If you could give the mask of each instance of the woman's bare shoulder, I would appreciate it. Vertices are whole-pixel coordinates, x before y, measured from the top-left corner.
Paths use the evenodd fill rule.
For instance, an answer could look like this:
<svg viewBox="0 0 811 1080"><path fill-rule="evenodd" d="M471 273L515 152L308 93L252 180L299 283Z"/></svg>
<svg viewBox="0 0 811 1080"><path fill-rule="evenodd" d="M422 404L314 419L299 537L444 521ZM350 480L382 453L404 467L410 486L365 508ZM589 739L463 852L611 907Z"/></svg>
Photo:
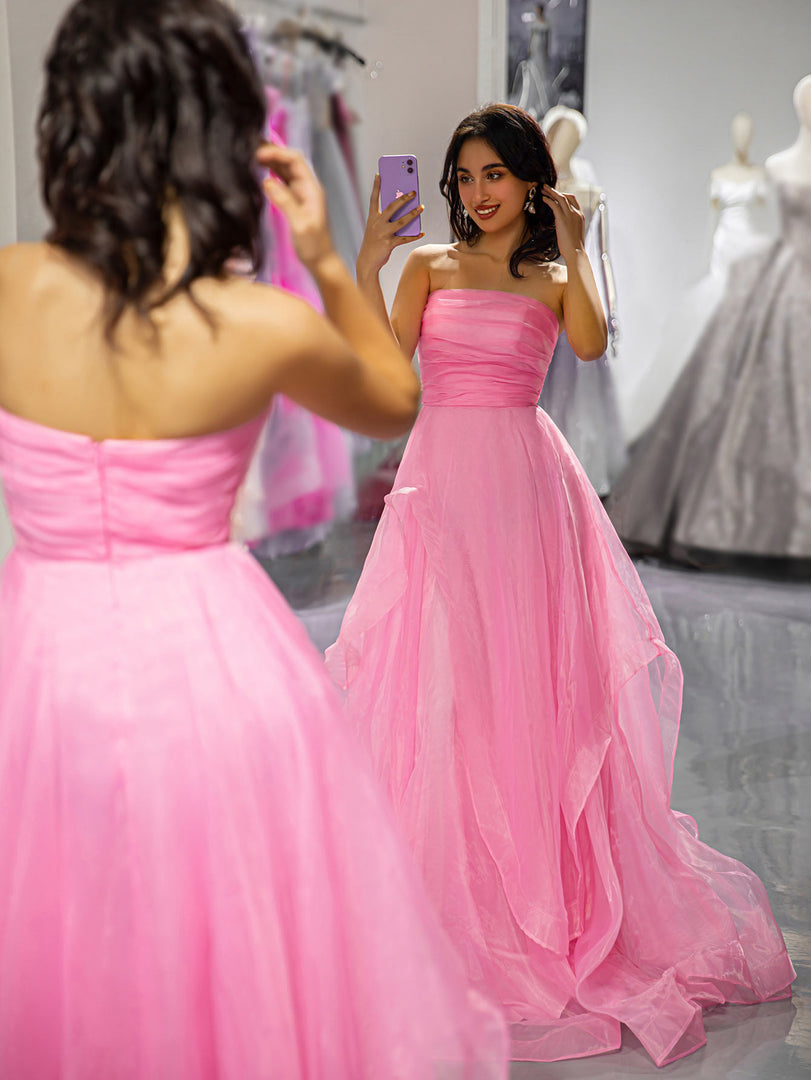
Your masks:
<svg viewBox="0 0 811 1080"><path fill-rule="evenodd" d="M430 270L445 265L450 259L454 259L457 254L457 244L424 244L419 247L413 249L409 256L408 262L426 267Z"/></svg>
<svg viewBox="0 0 811 1080"><path fill-rule="evenodd" d="M199 279L193 286L193 297L221 323L236 331L243 331L246 336L257 335L264 339L264 352L269 335L279 344L323 322L309 303L299 297L273 286L236 277L216 278Z"/></svg>
<svg viewBox="0 0 811 1080"><path fill-rule="evenodd" d="M0 283L8 287L14 286L29 286L33 278L47 268L64 267L65 257L52 245L42 242L32 242L28 243L14 243L0 248Z"/></svg>
<svg viewBox="0 0 811 1080"><path fill-rule="evenodd" d="M30 263L35 259L41 260L52 252L52 246L43 242L17 242L0 247L0 267L5 268L17 264Z"/></svg>
<svg viewBox="0 0 811 1080"><path fill-rule="evenodd" d="M554 262L544 262L528 266L523 262L521 269L529 287L527 294L547 305L562 319L563 313L563 298L567 281L567 270L565 264Z"/></svg>
<svg viewBox="0 0 811 1080"><path fill-rule="evenodd" d="M524 276L536 282L541 286L550 284L557 285L564 285L567 281L567 268L565 263L551 261L549 262L537 263L529 265L523 262L521 266L521 271Z"/></svg>
<svg viewBox="0 0 811 1080"><path fill-rule="evenodd" d="M20 326L41 323L44 306L60 308L60 316L75 314L91 306L94 313L103 297L103 286L96 272L73 255L45 242L11 244L0 249L0 322L13 323Z"/></svg>

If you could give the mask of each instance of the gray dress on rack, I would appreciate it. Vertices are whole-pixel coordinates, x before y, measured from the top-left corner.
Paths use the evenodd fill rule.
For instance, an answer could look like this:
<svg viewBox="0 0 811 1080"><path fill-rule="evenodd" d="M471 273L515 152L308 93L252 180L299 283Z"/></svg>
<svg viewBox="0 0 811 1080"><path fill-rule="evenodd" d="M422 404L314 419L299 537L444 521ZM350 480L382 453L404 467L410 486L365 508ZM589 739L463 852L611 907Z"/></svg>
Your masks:
<svg viewBox="0 0 811 1080"><path fill-rule="evenodd" d="M731 268L725 293L657 418L634 446L629 467L612 492L607 508L616 529L631 550L655 552L697 563L723 562L724 554L811 561L811 186L782 181L775 183L780 209L782 236L762 252L736 262Z"/></svg>

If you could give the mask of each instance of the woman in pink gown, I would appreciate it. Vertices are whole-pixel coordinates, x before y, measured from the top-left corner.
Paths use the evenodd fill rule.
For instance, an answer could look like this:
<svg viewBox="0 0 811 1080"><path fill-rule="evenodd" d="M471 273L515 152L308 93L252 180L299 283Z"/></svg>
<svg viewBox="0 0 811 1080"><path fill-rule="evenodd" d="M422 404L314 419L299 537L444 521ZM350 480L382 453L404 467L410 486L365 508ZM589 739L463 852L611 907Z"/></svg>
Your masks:
<svg viewBox="0 0 811 1080"><path fill-rule="evenodd" d="M226 275L228 258L255 251L264 199L254 169L265 104L234 14L217 0L81 0L66 15L49 56L39 135L44 195L54 223L47 242L0 250L0 468L17 541L0 578L0 1067L3 1080L427 1080L503 1080L506 1043L498 1011L469 989L352 734L345 732L336 693L302 628L251 556L228 540L232 503L272 397L277 391L343 425L386 438L407 430L417 409L418 382L331 247L322 193L299 155L270 146L259 150L271 198L287 214L298 251L320 287L328 317L276 290Z"/></svg>
<svg viewBox="0 0 811 1080"><path fill-rule="evenodd" d="M603 355L606 326L583 245L583 219L572 197L555 192L555 171L538 125L511 106L491 106L463 120L450 143L441 183L457 243L419 247L407 261L391 314L391 330L409 357L418 341L424 402L328 667L346 693L345 709L370 752L444 923L476 985L501 1002L512 1025L513 1057L537 1061L582 1056L617 1048L625 1023L660 1066L704 1045L702 1008L725 1002L751 1003L787 997L794 973L761 882L748 868L699 842L694 820L669 808L681 696L681 669L664 641L643 588L579 463L549 417L535 406L562 322L575 352L585 361ZM378 213L375 188L357 278L383 319L388 317L376 277L395 244L397 203Z"/></svg>

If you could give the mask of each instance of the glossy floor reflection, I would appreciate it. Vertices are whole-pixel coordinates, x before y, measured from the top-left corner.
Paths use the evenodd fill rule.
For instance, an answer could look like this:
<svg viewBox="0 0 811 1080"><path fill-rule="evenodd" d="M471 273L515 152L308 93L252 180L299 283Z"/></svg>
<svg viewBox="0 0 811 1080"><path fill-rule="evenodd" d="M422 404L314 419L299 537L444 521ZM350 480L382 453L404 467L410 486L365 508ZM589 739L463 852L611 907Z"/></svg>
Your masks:
<svg viewBox="0 0 811 1080"><path fill-rule="evenodd" d="M707 1047L659 1071L628 1032L620 1052L584 1060L546 1064L514 1063L510 1080L614 1080L621 1077L673 1076L683 1080L732 1078L736 1080L800 1080L811 1075L811 616L811 585L681 570L642 561L637 565L667 639L682 661L685 677L684 703L672 805L695 816L705 842L749 864L763 879L798 973L792 1001L754 1007L724 1007L706 1015ZM373 531L368 525L339 530L318 553L309 553L268 568L299 614L320 649L333 642Z"/></svg>

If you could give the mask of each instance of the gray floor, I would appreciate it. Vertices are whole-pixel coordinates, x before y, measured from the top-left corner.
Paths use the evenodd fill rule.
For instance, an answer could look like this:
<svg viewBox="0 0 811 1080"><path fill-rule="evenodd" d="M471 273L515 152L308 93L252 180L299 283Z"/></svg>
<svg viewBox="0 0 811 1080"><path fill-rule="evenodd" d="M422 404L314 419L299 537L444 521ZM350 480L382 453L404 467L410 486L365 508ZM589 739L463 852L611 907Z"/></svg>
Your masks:
<svg viewBox="0 0 811 1080"><path fill-rule="evenodd" d="M675 569L642 562L637 565L669 643L679 656L685 672L685 695L672 805L696 817L703 840L750 865L764 881L798 974L792 1001L754 1007L724 1007L706 1015L708 1046L688 1058L657 1071L634 1037L627 1033L621 1051L591 1059L550 1064L515 1063L510 1080L609 1080L666 1074L684 1080L699 1078L752 1080L800 1080L811 1075L811 901L809 893L811 850L811 586ZM272 564L269 570L300 615L321 649L335 639L342 612L356 580L373 528L360 526L339 531L321 550Z"/></svg>

